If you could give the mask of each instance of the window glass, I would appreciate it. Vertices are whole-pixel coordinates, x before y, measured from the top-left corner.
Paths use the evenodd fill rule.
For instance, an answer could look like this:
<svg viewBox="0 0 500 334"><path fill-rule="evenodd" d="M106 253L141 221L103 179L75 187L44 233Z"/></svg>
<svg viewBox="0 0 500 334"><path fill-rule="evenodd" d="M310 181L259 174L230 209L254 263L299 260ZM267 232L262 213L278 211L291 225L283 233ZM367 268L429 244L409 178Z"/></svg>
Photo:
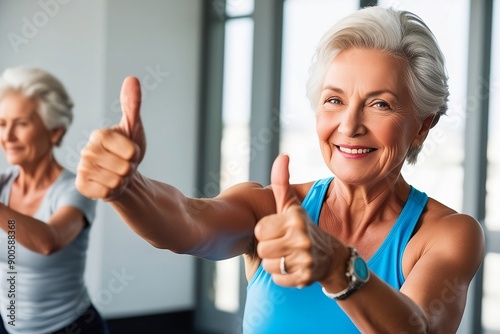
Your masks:
<svg viewBox="0 0 500 334"><path fill-rule="evenodd" d="M231 17L238 16L243 16L252 14L252 13L254 9L254 1L252 0L226 0L226 14Z"/></svg>
<svg viewBox="0 0 500 334"><path fill-rule="evenodd" d="M488 253L485 258L484 263L483 300L482 298L482 324L487 333L498 333L500 330L500 285L498 284L500 275L500 254L496 253Z"/></svg>
<svg viewBox="0 0 500 334"><path fill-rule="evenodd" d="M226 25L223 100L223 133L221 147L222 154L220 184L221 190L240 182L247 181L249 173L249 130L251 100L253 29L253 20L249 18L240 18L227 21Z"/></svg>
<svg viewBox="0 0 500 334"><path fill-rule="evenodd" d="M490 90L488 95L490 99L489 112L489 124L487 157L488 163L487 170L486 193L486 213L485 222L487 237L487 242L491 245L500 245L500 209L499 205L500 201L500 154L498 148L500 144L500 66L496 60L500 58L500 25L498 21L500 18L500 5L498 1L494 1L493 21ZM486 331L494 333L500 333L500 286L498 283L500 275L500 254L491 252L487 254L484 264L483 299L483 305L482 324Z"/></svg>
<svg viewBox="0 0 500 334"><path fill-rule="evenodd" d="M221 191L237 183L248 180L249 170L249 130L251 98L251 85L253 34L253 21L250 17L227 20L225 28L224 81L223 92L223 129L221 147L221 160L220 183ZM215 307L221 311L236 313L240 307L239 295L240 269L240 257L216 262L214 287ZM227 1L229 6L232 1Z"/></svg>
<svg viewBox="0 0 500 334"><path fill-rule="evenodd" d="M308 76L308 70L318 42L322 36L336 21L359 8L359 1L329 0L285 0L284 5L283 46L281 92L281 124L280 151L290 155L290 181L293 183L310 181L331 175L324 162L320 152L315 130L315 118L306 96L306 83Z"/></svg>
<svg viewBox="0 0 500 334"><path fill-rule="evenodd" d="M500 231L500 208L498 204L500 201L500 153L499 154L500 137L500 65L496 59L500 59L500 25L498 21L500 18L500 6L497 1L494 3L493 30L492 40L491 71L489 97L490 97L489 116L489 126L488 149L487 155L488 159L487 186L486 209L486 225L489 230Z"/></svg>

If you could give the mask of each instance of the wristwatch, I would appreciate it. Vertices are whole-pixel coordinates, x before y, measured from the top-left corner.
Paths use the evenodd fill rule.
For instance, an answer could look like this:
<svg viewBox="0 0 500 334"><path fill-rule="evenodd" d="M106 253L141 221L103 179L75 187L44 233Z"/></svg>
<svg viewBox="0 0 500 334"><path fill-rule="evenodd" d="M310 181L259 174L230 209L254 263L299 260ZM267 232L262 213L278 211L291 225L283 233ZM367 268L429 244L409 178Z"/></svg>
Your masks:
<svg viewBox="0 0 500 334"><path fill-rule="evenodd" d="M344 300L368 282L370 276L370 272L366 263L362 257L360 257L356 249L352 247L348 247L350 251L350 257L347 263L347 269L345 274L348 281L348 287L341 291L337 293L328 293L324 287L322 289L324 294L328 297L335 300Z"/></svg>

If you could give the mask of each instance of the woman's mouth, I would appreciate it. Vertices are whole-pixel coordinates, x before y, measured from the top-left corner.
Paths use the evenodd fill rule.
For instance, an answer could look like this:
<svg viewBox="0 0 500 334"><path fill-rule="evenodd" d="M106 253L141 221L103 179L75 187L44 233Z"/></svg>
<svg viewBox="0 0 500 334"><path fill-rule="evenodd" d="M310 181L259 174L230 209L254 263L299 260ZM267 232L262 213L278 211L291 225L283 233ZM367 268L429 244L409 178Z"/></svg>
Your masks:
<svg viewBox="0 0 500 334"><path fill-rule="evenodd" d="M336 147L341 151L345 153L352 154L365 154L373 151L376 149L370 148L350 148L339 146Z"/></svg>

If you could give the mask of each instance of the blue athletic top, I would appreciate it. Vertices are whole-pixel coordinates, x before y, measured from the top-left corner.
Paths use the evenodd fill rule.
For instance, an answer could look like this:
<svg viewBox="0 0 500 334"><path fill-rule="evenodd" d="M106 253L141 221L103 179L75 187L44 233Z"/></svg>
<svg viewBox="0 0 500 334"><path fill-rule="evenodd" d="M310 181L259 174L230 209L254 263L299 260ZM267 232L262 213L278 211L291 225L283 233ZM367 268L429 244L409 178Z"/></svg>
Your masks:
<svg viewBox="0 0 500 334"><path fill-rule="evenodd" d="M360 333L356 327L335 301L328 298L323 294L320 284L316 282L309 286L301 289L284 287L279 286L274 283L271 276L260 265L247 287L247 296L243 321L243 333L247 334L282 333L290 334L352 333ZM405 280L402 269L402 258L404 250L411 236L428 199L427 195L411 187L411 191L403 209L391 230L380 247L367 263L372 272L387 283L396 289L400 289ZM308 193L302 204L314 223L318 225L320 211L329 185L333 178L327 178L315 182Z"/></svg>

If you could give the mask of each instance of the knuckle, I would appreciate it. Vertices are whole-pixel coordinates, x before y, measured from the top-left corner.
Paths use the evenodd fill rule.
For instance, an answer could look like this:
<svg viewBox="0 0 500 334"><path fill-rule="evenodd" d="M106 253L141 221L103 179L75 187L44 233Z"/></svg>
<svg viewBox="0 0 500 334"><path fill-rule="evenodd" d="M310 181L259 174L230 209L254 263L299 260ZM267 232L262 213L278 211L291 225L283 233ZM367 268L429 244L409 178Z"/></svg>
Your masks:
<svg viewBox="0 0 500 334"><path fill-rule="evenodd" d="M262 261L262 266L264 270L269 271L270 269L270 265L268 260L264 259Z"/></svg>
<svg viewBox="0 0 500 334"><path fill-rule="evenodd" d="M86 193L86 189L87 190L85 186L86 184L87 183L83 181L81 176L78 174L75 181L75 185L78 191L84 195L84 196L87 195Z"/></svg>
<svg viewBox="0 0 500 334"><path fill-rule="evenodd" d="M296 238L295 243L297 248L299 248L305 250L310 250L312 247L312 243L309 237L306 235L302 233L300 233Z"/></svg>
<svg viewBox="0 0 500 334"><path fill-rule="evenodd" d="M127 159L131 160L136 158L138 155L138 151L137 147L134 143L130 141L129 145L127 145L127 151L126 153Z"/></svg>
<svg viewBox="0 0 500 334"><path fill-rule="evenodd" d="M86 147L82 149L80 156L80 160L78 165L78 169L85 170L89 168L92 164L92 163L95 159L94 157L95 155L91 149L87 147Z"/></svg>
<svg viewBox="0 0 500 334"><path fill-rule="evenodd" d="M103 141L108 135L108 131L103 129L97 129L92 132L89 138L89 142L92 143L98 143Z"/></svg>
<svg viewBox="0 0 500 334"><path fill-rule="evenodd" d="M259 242L257 245L256 250L257 250L257 254L262 258L264 258L266 254L265 249L266 248L264 244L263 246L263 243Z"/></svg>
<svg viewBox="0 0 500 334"><path fill-rule="evenodd" d="M294 227L292 228L302 229L303 223L301 217L296 214L292 214L289 220L289 226Z"/></svg>
<svg viewBox="0 0 500 334"><path fill-rule="evenodd" d="M116 173L122 176L126 176L127 175L131 172L132 168L132 167L131 163L127 162L123 163L117 164L116 169Z"/></svg>
<svg viewBox="0 0 500 334"><path fill-rule="evenodd" d="M108 184L111 189L119 189L123 182L123 180L121 177L117 176L114 176L109 179Z"/></svg>
<svg viewBox="0 0 500 334"><path fill-rule="evenodd" d="M310 269L313 268L314 262L311 256L307 256L303 259L302 263L304 268Z"/></svg>

